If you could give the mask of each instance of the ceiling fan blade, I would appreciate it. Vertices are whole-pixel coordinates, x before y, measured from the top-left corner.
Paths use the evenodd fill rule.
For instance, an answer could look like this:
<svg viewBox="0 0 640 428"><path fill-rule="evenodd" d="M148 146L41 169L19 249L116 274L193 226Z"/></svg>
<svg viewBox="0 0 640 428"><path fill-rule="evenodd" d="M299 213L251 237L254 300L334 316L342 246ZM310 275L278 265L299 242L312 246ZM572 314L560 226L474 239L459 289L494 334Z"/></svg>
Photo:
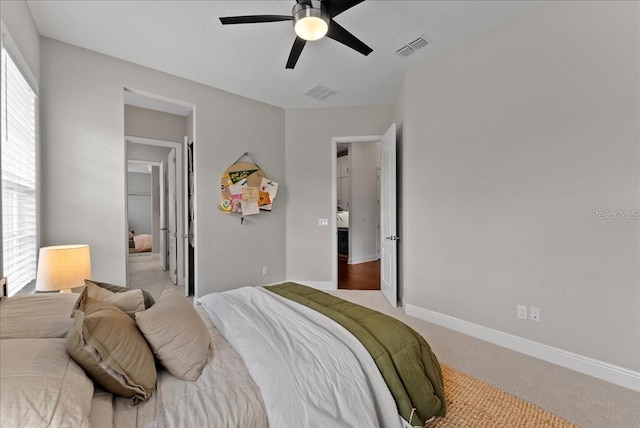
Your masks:
<svg viewBox="0 0 640 428"><path fill-rule="evenodd" d="M294 68L303 49L306 43L307 42L299 37L296 37L289 56L286 66L287 69L292 69Z"/></svg>
<svg viewBox="0 0 640 428"><path fill-rule="evenodd" d="M327 12L332 18L349 9L364 1L365 0L323 0L322 4L323 4Z"/></svg>
<svg viewBox="0 0 640 428"><path fill-rule="evenodd" d="M366 56L372 52L372 49L334 21L331 19L329 26L326 36L343 44L357 51Z"/></svg>
<svg viewBox="0 0 640 428"><path fill-rule="evenodd" d="M283 15L249 15L245 16L219 17L220 21L223 25L234 24L261 23L273 22L284 21L289 21L293 19L293 16Z"/></svg>

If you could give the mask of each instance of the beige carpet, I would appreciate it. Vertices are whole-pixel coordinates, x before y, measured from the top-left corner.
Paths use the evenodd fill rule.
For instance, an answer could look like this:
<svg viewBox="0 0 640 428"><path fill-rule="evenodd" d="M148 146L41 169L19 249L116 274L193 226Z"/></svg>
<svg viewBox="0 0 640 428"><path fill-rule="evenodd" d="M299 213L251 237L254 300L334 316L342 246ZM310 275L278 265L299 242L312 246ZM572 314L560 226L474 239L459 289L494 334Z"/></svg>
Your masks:
<svg viewBox="0 0 640 428"><path fill-rule="evenodd" d="M507 428L511 427L524 428L577 428L577 426L530 403L442 364L443 377L447 404L447 416L443 418L437 418L426 426L429 428Z"/></svg>
<svg viewBox="0 0 640 428"><path fill-rule="evenodd" d="M483 341L406 315L401 308L391 307L381 293L376 291L333 290L329 293L390 315L408 324L426 338L440 362L529 402L583 428L640 428L640 393ZM457 426L450 422L450 425L430 425L437 428ZM475 425L462 425L458 427L470 427ZM502 428L511 428L508 424Z"/></svg>

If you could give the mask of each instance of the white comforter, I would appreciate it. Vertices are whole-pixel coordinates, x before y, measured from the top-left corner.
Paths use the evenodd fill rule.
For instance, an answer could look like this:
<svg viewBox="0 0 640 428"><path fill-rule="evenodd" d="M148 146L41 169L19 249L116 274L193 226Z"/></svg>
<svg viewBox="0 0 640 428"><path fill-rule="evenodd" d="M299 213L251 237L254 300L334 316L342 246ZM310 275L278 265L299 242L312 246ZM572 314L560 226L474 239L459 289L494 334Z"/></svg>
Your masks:
<svg viewBox="0 0 640 428"><path fill-rule="evenodd" d="M226 292L210 294L199 299L215 326L242 357L252 377L260 389L271 427L283 428L292 427L400 427L401 423L392 397L371 357L358 341L338 324L318 313L260 288L247 287Z"/></svg>
<svg viewBox="0 0 640 428"><path fill-rule="evenodd" d="M213 326L202 307L195 307L211 334L211 350L201 376L194 382L178 379L165 370L160 370L158 374L157 388L149 400L131 407L130 400L122 397L113 397L110 393L99 392L93 396L90 419L92 428L172 428L197 427L236 428L240 427L265 428L269 427L267 417L258 388L251 378L241 358L237 353Z"/></svg>

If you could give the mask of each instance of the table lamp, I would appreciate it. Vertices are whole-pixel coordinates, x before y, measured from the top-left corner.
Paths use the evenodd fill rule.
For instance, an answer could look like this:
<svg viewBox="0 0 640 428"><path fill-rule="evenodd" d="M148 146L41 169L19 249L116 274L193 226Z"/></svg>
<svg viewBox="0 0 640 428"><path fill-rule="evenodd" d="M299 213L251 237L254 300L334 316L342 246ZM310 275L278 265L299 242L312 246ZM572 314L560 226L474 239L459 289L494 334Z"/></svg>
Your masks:
<svg viewBox="0 0 640 428"><path fill-rule="evenodd" d="M83 286L85 279L91 279L91 268L90 249L88 245L62 245L58 246L50 246L40 248L36 282L36 291L54 291L59 290L63 293L71 293L71 288Z"/></svg>

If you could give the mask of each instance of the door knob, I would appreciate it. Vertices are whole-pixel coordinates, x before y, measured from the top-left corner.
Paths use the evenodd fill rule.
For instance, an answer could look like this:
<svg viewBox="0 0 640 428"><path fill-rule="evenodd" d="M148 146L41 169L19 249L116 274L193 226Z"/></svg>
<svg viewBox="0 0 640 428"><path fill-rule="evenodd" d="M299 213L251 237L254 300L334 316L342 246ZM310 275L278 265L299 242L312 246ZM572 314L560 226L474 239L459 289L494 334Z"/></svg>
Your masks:
<svg viewBox="0 0 640 428"><path fill-rule="evenodd" d="M393 241L397 241L401 238L399 236L393 235L391 236L389 236L384 239L388 240Z"/></svg>

